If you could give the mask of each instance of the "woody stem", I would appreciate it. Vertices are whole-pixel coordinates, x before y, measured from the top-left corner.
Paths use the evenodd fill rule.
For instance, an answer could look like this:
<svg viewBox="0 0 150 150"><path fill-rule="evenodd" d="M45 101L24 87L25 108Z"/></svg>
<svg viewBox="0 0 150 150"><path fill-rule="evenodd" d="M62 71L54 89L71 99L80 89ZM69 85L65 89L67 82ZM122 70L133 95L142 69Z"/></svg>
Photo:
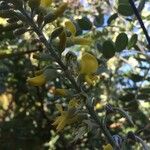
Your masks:
<svg viewBox="0 0 150 150"><path fill-rule="evenodd" d="M22 10L23 15L25 16L28 21L29 25L33 28L34 31L38 36L40 40L45 46L46 48L55 60L63 70L66 76L72 84L72 85L78 93L81 93L81 89L76 82L74 78L73 78L68 70L67 66L65 66L63 62L62 62L60 57L58 56L56 52L52 46L53 45L49 42L47 40L42 31L43 30L40 30L32 18L27 14L25 10ZM88 109L89 113L91 116L99 126L103 133L107 138L110 143L115 147L115 142L113 140L111 135L109 131L104 128L99 118L92 107L88 105L86 105L87 109Z"/></svg>

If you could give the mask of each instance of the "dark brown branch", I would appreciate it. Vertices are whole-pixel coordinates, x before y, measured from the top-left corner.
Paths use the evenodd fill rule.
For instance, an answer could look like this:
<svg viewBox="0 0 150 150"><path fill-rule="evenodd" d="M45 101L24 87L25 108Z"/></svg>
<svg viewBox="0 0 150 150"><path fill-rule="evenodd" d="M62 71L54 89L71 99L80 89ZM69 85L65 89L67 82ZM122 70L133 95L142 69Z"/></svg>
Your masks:
<svg viewBox="0 0 150 150"><path fill-rule="evenodd" d="M137 9L133 0L129 0L129 2L133 10L135 15L136 15L137 18L141 27L142 28L148 42L148 43L150 47L150 37L147 31L143 21L138 11L138 9Z"/></svg>

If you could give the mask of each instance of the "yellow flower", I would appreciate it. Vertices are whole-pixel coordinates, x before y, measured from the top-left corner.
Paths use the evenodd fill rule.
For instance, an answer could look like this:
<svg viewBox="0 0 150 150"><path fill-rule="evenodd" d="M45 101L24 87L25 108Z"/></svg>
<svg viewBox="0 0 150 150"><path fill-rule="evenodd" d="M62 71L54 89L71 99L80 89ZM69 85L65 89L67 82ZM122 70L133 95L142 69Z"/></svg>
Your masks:
<svg viewBox="0 0 150 150"><path fill-rule="evenodd" d="M41 74L32 78L28 78L27 81L30 85L35 86L41 86L46 83L46 76L45 78L44 74Z"/></svg>
<svg viewBox="0 0 150 150"><path fill-rule="evenodd" d="M113 146L112 148L111 144L108 144L103 146L103 150L113 150Z"/></svg>
<svg viewBox="0 0 150 150"><path fill-rule="evenodd" d="M86 52L86 53L83 54L80 61L80 74L83 74L84 75L84 79L87 83L89 85L95 85L96 81L98 78L96 75L93 74L97 71L98 67L98 62L94 55L91 54Z"/></svg>
<svg viewBox="0 0 150 150"><path fill-rule="evenodd" d="M71 32L74 37L76 33L76 28L74 24L72 24L74 23L69 20L65 22L65 27Z"/></svg>
<svg viewBox="0 0 150 150"><path fill-rule="evenodd" d="M97 110L102 109L104 106L104 104L99 102L99 104L98 102L94 108L96 109L94 110Z"/></svg>
<svg viewBox="0 0 150 150"><path fill-rule="evenodd" d="M79 106L79 100L74 98L70 100L68 106L68 108L75 108Z"/></svg>
<svg viewBox="0 0 150 150"><path fill-rule="evenodd" d="M62 130L62 128L63 130L65 126L72 124L78 121L78 117L79 119L78 115L75 115L74 112L75 112L73 108L71 108L66 111L64 111L61 105L57 104L56 107L61 114L61 115L57 117L52 125L57 126L56 129L58 132Z"/></svg>
<svg viewBox="0 0 150 150"><path fill-rule="evenodd" d="M62 3L59 7L59 9L58 7L54 13L56 17L58 17L62 15L66 9L67 9L68 5L67 3Z"/></svg>
<svg viewBox="0 0 150 150"><path fill-rule="evenodd" d="M82 56L81 60L80 61L80 69L81 67L80 72L82 74L89 75L95 73L97 71L98 67L98 62L96 58L92 54L88 53L84 53Z"/></svg>
<svg viewBox="0 0 150 150"><path fill-rule="evenodd" d="M92 42L92 40L87 38L77 37L72 37L71 40L73 43L73 44L84 45L90 45Z"/></svg>
<svg viewBox="0 0 150 150"><path fill-rule="evenodd" d="M69 95L69 91L67 89L63 89L57 88L53 90L53 94L55 95L62 96L68 96Z"/></svg>
<svg viewBox="0 0 150 150"><path fill-rule="evenodd" d="M99 78L95 75L89 74L91 75L87 74L89 75L85 75L85 81L90 85L95 85L96 84L96 80Z"/></svg>
<svg viewBox="0 0 150 150"><path fill-rule="evenodd" d="M65 28L69 30L71 33L71 37L68 37L67 40L68 41L72 43L72 44L81 45L90 45L92 42L92 40L88 38L80 37L78 37L74 36L76 35L76 30L77 32L76 27L72 21L71 20L67 20L65 23Z"/></svg>
<svg viewBox="0 0 150 150"><path fill-rule="evenodd" d="M50 6L52 2L52 0L41 0L40 6L44 8L46 8Z"/></svg>

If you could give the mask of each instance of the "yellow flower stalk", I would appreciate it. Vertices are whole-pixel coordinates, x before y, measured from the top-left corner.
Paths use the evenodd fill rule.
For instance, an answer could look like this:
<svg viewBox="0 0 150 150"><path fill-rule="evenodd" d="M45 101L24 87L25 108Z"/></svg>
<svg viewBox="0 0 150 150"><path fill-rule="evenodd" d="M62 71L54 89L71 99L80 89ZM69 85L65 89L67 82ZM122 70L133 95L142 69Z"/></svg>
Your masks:
<svg viewBox="0 0 150 150"><path fill-rule="evenodd" d="M73 43L73 44L82 45L90 45L92 42L92 40L87 38L77 37L72 37L71 40Z"/></svg>
<svg viewBox="0 0 150 150"><path fill-rule="evenodd" d="M69 20L65 22L65 27L71 32L74 37L76 33L76 28L74 24L72 24L74 23Z"/></svg>
<svg viewBox="0 0 150 150"><path fill-rule="evenodd" d="M57 88L53 90L53 94L55 95L62 96L68 96L69 95L69 91L67 89L63 89Z"/></svg>
<svg viewBox="0 0 150 150"><path fill-rule="evenodd" d="M57 104L56 107L60 113L61 115L57 117L52 125L57 126L56 128L57 132L62 131L60 130L64 129L65 126L72 124L78 121L78 115L74 115L73 111L70 110L72 109L68 109L68 111L64 111L61 105Z"/></svg>
<svg viewBox="0 0 150 150"><path fill-rule="evenodd" d="M27 81L27 83L33 86L41 86L46 83L46 77L43 75L45 74L41 74L32 78L28 78Z"/></svg>
<svg viewBox="0 0 150 150"><path fill-rule="evenodd" d="M87 75L95 73L98 68L98 62L94 55L93 55L89 53L84 53L81 58L80 63L80 73L83 74Z"/></svg>
<svg viewBox="0 0 150 150"><path fill-rule="evenodd" d="M44 8L46 8L50 6L52 2L52 0L41 0L40 6Z"/></svg>
<svg viewBox="0 0 150 150"><path fill-rule="evenodd" d="M113 146L112 148L111 144L108 144L103 146L103 150L113 150Z"/></svg>

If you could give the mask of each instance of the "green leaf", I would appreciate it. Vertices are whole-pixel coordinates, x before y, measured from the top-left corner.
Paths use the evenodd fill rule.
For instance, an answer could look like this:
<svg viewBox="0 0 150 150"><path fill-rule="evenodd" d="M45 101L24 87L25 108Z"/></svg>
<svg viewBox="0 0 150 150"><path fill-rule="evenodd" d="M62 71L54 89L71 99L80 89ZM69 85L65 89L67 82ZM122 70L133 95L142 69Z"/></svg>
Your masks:
<svg viewBox="0 0 150 150"><path fill-rule="evenodd" d="M82 35L83 32L78 23L78 20L77 20L73 22L76 28L76 36L81 35Z"/></svg>
<svg viewBox="0 0 150 150"><path fill-rule="evenodd" d="M39 7L40 5L40 0L29 0L28 4L31 9L35 9Z"/></svg>
<svg viewBox="0 0 150 150"><path fill-rule="evenodd" d="M141 0L140 4L139 2L138 11L141 12L143 10L146 2L146 0Z"/></svg>
<svg viewBox="0 0 150 150"><path fill-rule="evenodd" d="M149 94L150 92L150 88L143 88L139 90L141 91L139 92Z"/></svg>
<svg viewBox="0 0 150 150"><path fill-rule="evenodd" d="M130 16L134 14L133 10L131 6L127 4L119 4L118 7L118 11L121 15L126 16Z"/></svg>
<svg viewBox="0 0 150 150"><path fill-rule="evenodd" d="M129 116L129 114L121 108L114 108L114 110L118 111L121 115L127 119L128 123L132 126L134 126L134 124L132 120L131 116Z"/></svg>
<svg viewBox="0 0 150 150"><path fill-rule="evenodd" d="M96 15L94 19L94 25L97 27L99 27L103 25L104 23L104 15L103 14L101 15Z"/></svg>
<svg viewBox="0 0 150 150"><path fill-rule="evenodd" d="M137 34L133 34L128 44L128 49L130 49L136 45L138 39L138 35Z"/></svg>
<svg viewBox="0 0 150 150"><path fill-rule="evenodd" d="M110 40L108 40L104 42L102 47L102 51L103 55L106 59L108 59L112 58L115 54L115 50L114 43Z"/></svg>
<svg viewBox="0 0 150 150"><path fill-rule="evenodd" d="M79 25L82 30L91 30L92 26L92 24L90 20L86 17L84 17L80 19L77 19L77 21Z"/></svg>
<svg viewBox="0 0 150 150"><path fill-rule="evenodd" d="M143 80L143 76L142 76L138 74L131 74L130 77L130 79L134 81L135 82L139 82Z"/></svg>
<svg viewBox="0 0 150 150"><path fill-rule="evenodd" d="M41 61L47 61L54 60L52 56L50 55L52 54L43 53L39 53L41 54L35 54L34 53L33 58L38 60Z"/></svg>
<svg viewBox="0 0 150 150"><path fill-rule="evenodd" d="M118 0L118 4L129 4L129 0Z"/></svg>
<svg viewBox="0 0 150 150"><path fill-rule="evenodd" d="M120 33L117 37L115 43L115 50L118 52L120 52L125 49L128 43L128 39L127 34L123 33Z"/></svg>
<svg viewBox="0 0 150 150"><path fill-rule="evenodd" d="M114 14L110 16L107 22L108 25L110 25L112 21L116 19L118 16L117 12L116 14L115 12Z"/></svg>
<svg viewBox="0 0 150 150"><path fill-rule="evenodd" d="M52 40L58 37L63 31L63 27L59 27L55 29L51 34L50 40Z"/></svg>

